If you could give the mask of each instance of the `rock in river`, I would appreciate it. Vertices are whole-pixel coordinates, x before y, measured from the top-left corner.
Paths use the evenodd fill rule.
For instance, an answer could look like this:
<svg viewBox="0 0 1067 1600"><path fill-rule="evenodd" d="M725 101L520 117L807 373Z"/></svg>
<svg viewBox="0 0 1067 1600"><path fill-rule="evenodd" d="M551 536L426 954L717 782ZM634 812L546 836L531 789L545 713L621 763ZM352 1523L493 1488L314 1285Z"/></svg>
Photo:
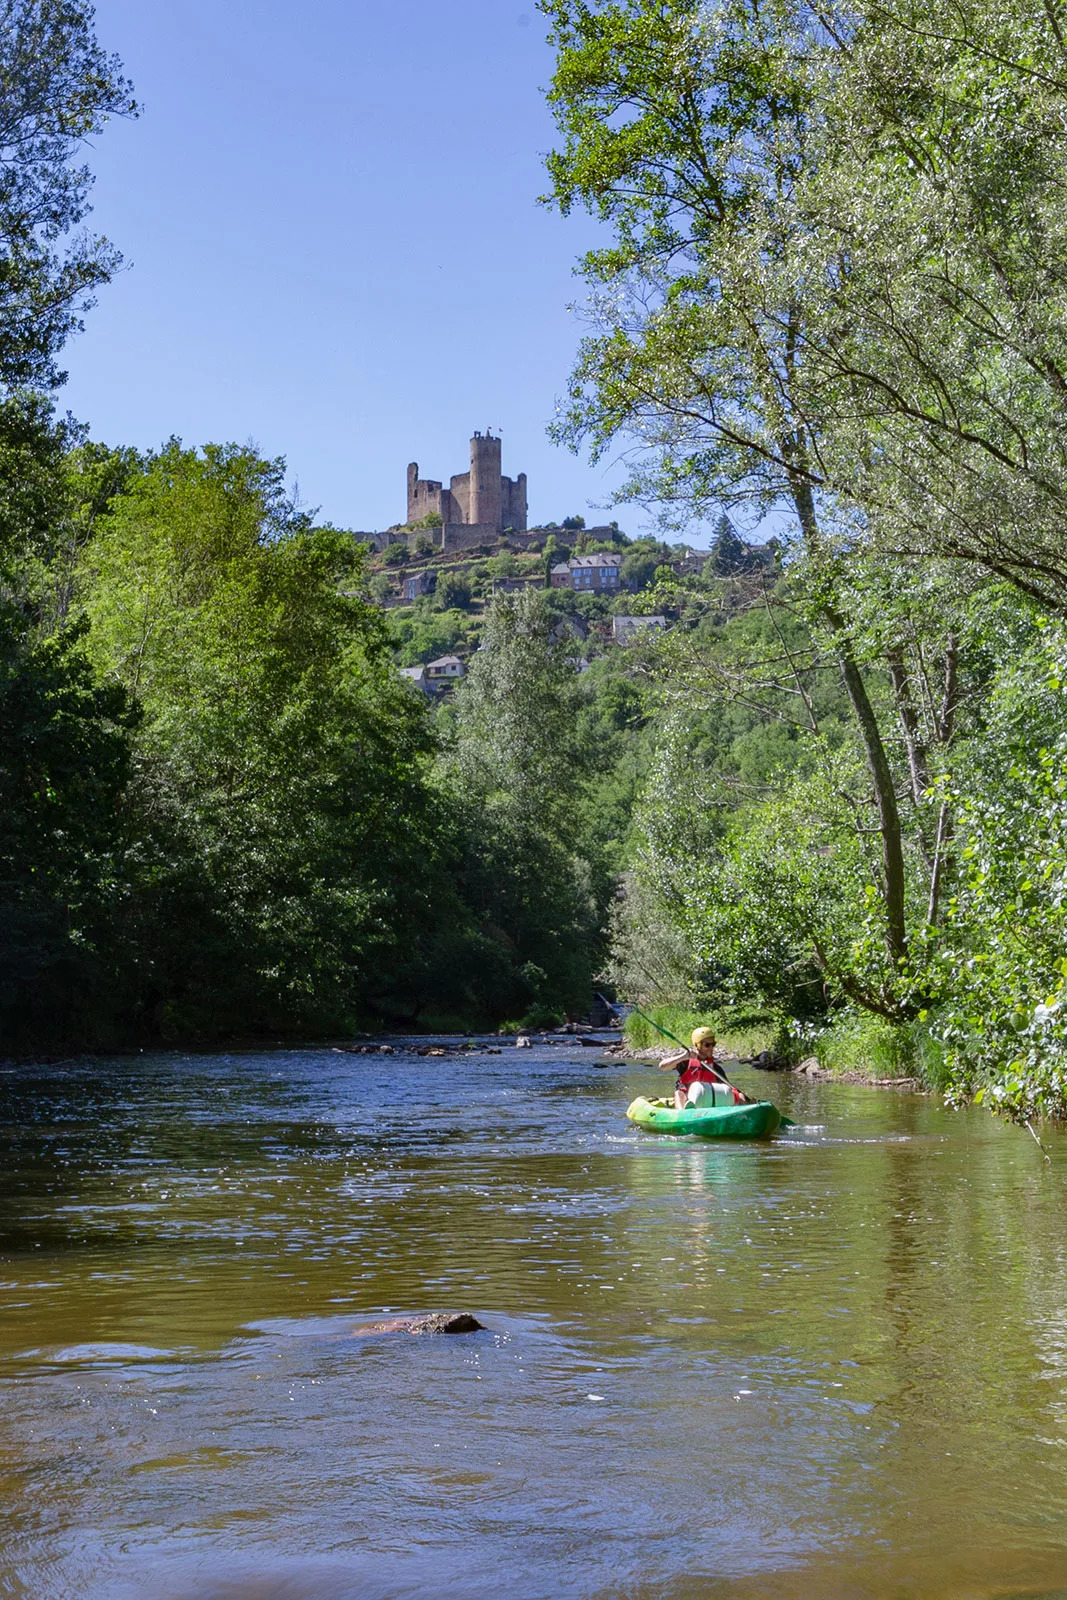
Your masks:
<svg viewBox="0 0 1067 1600"><path fill-rule="evenodd" d="M406 1332L412 1334L451 1334L466 1333L483 1330L485 1326L471 1313L435 1313L426 1315L402 1317L357 1327L353 1331L354 1336L363 1336L372 1334Z"/></svg>

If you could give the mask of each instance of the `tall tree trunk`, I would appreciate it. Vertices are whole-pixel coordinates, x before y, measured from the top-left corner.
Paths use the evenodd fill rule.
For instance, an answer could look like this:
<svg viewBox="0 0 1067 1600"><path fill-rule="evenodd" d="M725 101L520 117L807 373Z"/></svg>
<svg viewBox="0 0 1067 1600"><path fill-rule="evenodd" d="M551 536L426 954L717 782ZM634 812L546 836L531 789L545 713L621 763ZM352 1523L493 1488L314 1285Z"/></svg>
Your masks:
<svg viewBox="0 0 1067 1600"><path fill-rule="evenodd" d="M922 739L918 718L912 698L902 650L898 645L887 652L887 661L906 747L913 798L918 807L929 787L929 778L926 749Z"/></svg>
<svg viewBox="0 0 1067 1600"><path fill-rule="evenodd" d="M875 797L881 841L887 948L894 965L902 966L908 959L905 898L905 878L901 823L892 772L873 707L851 646L847 626L830 595L821 602L821 616L833 632L840 673L860 731ZM812 553L819 552L819 531L812 491L807 480L795 480L793 486L794 506Z"/></svg>
<svg viewBox="0 0 1067 1600"><path fill-rule="evenodd" d="M953 836L953 819L947 799L943 799L940 807L927 913L927 924L934 925L939 916L947 853ZM950 633L946 644L944 690L937 728L939 742L945 746L951 741L958 698L958 641L955 633Z"/></svg>

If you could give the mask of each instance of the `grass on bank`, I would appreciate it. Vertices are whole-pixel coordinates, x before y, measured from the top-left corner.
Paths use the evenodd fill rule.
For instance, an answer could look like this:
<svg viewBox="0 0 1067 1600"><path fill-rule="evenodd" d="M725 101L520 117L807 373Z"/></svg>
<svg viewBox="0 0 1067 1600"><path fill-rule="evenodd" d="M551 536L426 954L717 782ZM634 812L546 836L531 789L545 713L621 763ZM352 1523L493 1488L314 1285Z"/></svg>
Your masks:
<svg viewBox="0 0 1067 1600"><path fill-rule="evenodd" d="M796 1055L796 1046L791 1041L786 1020L777 1013L761 1009L727 1008L699 1012L681 1007L666 1005L643 1006L644 1018L633 1013L626 1018L625 1037L628 1047L639 1051L661 1046L666 1054L674 1047L671 1040L656 1030L646 1017L687 1045L693 1029L700 1026L712 1026L721 1050L739 1057L753 1057L765 1051L790 1059Z"/></svg>
<svg viewBox="0 0 1067 1600"><path fill-rule="evenodd" d="M947 1076L942 1046L924 1021L895 1024L869 1013L847 1010L837 1014L808 1041L807 1051L814 1055L823 1069L833 1074L858 1072L885 1079L914 1077L929 1089L944 1089Z"/></svg>

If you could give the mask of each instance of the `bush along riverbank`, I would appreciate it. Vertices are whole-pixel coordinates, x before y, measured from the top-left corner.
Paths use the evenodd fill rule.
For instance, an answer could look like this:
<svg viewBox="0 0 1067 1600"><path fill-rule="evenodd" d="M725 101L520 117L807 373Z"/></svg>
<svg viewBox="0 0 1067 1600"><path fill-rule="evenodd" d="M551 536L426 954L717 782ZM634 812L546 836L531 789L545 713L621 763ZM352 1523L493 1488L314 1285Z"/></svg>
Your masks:
<svg viewBox="0 0 1067 1600"><path fill-rule="evenodd" d="M687 1041L694 1027L711 1026L715 1031L721 1057L726 1061L743 1061L769 1071L798 1071L808 1076L943 1092L952 1084L943 1047L926 1022L896 1024L858 1012L844 1011L817 1024L802 1024L769 1010L734 1008L700 1011L678 1006L649 1005L643 1017L631 1012L624 1029L624 1048L635 1059L656 1059L678 1049L658 1028L665 1029L681 1041Z"/></svg>

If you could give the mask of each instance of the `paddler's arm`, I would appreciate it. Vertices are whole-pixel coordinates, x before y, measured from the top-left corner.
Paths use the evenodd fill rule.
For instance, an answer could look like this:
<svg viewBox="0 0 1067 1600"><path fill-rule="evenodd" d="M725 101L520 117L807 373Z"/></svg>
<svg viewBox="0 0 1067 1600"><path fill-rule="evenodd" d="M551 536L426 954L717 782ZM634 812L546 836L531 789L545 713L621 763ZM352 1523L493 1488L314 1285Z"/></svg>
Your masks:
<svg viewBox="0 0 1067 1600"><path fill-rule="evenodd" d="M672 1070L676 1071L680 1069L688 1062L690 1052L686 1051L663 1058L659 1064L659 1070L663 1071Z"/></svg>

